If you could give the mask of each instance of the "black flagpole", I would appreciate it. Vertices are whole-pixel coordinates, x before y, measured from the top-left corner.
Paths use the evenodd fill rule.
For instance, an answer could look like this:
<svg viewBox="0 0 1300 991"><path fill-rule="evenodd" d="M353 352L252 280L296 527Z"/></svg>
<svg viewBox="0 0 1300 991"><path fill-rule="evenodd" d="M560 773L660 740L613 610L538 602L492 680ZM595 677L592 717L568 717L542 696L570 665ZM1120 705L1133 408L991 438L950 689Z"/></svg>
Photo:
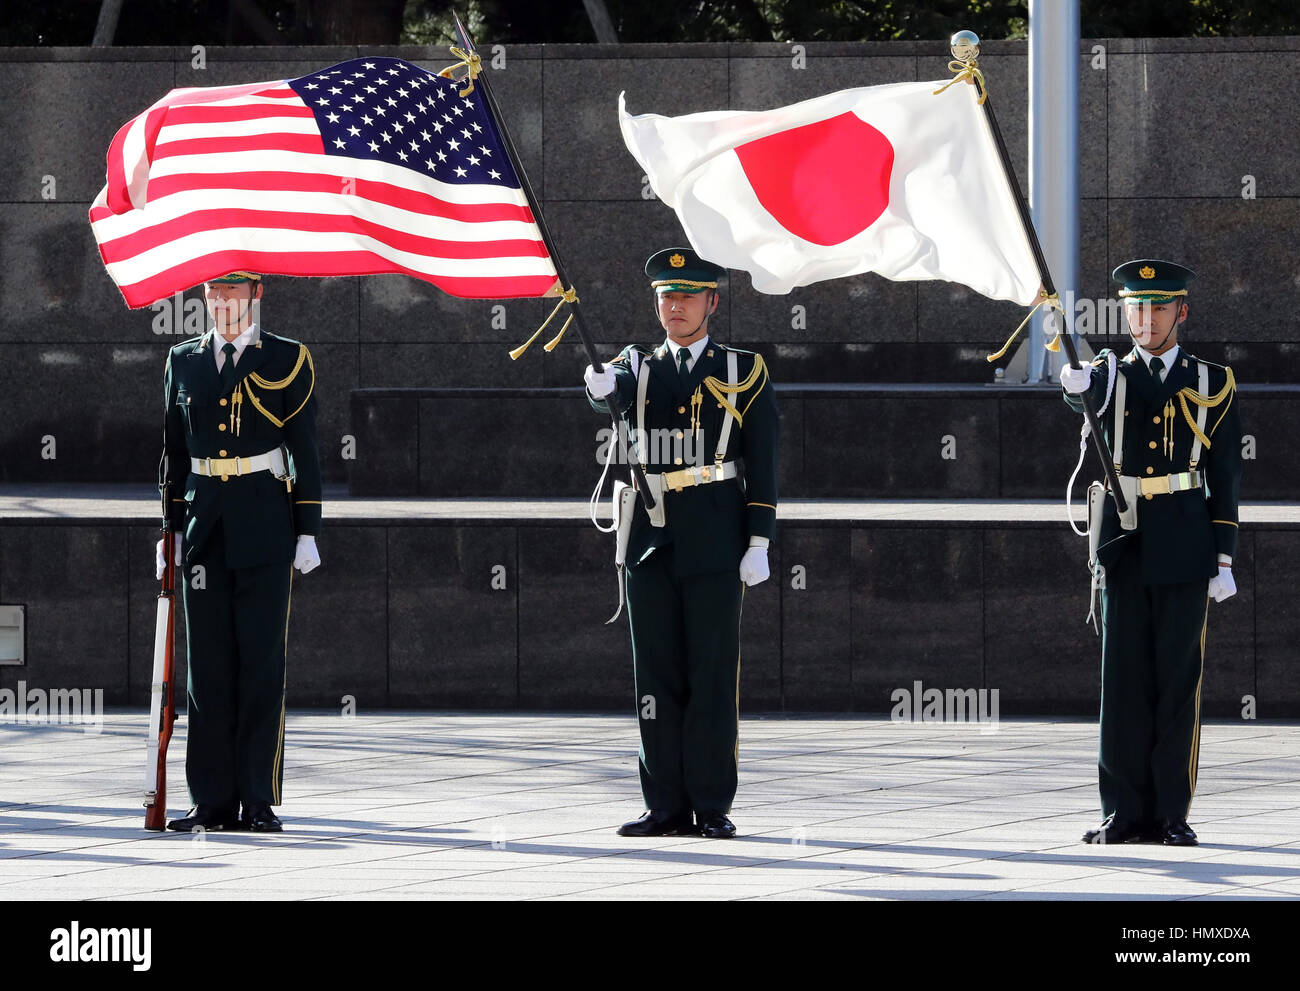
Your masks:
<svg viewBox="0 0 1300 991"><path fill-rule="evenodd" d="M487 107L505 147L555 269L562 288L574 288L567 277L540 207L491 91L486 72L481 71L472 81L474 86L481 88ZM571 304L578 333L594 371L602 372L603 365L596 352L587 328L579 299ZM628 461L641 498L647 510L654 508L654 500L647 484L642 466L634 448ZM616 401L616 394L612 394L607 401L615 436L612 442L621 445L625 421ZM453 16L463 49L472 55L476 52L467 30L453 10Z"/></svg>
<svg viewBox="0 0 1300 991"><path fill-rule="evenodd" d="M983 88L983 112L995 142L1005 176L1012 191L1022 225L1035 259L1043 289L1049 297L1056 294L1054 283L1014 170L986 88ZM1121 489L1112 454L1102 434L1096 411L1089 393L1084 391L1080 396L1096 452L1100 460L1118 511L1122 514L1128 511L1127 501ZM978 52L978 38L971 32L961 32L953 37L951 51L955 60L969 67ZM1061 317L1063 328L1060 338L1072 369L1082 368L1074 342L1072 329L1062 313ZM958 46L959 38L967 46L964 50ZM964 59L960 51L969 52Z"/></svg>

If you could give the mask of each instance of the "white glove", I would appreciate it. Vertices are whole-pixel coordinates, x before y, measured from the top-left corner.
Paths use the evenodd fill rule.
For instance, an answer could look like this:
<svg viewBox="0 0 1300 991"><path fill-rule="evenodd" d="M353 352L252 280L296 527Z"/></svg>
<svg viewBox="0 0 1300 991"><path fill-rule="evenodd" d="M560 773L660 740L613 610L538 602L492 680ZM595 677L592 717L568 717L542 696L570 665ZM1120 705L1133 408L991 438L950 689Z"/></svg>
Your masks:
<svg viewBox="0 0 1300 991"><path fill-rule="evenodd" d="M1089 388L1092 372L1092 366L1086 363L1078 370L1067 364L1062 367L1060 374L1060 382L1067 393L1077 395L1086 392Z"/></svg>
<svg viewBox="0 0 1300 991"><path fill-rule="evenodd" d="M616 385L615 372L609 364L603 364L601 373L596 373L591 365L587 365L584 375L584 381L588 390L592 397L598 400L603 399L614 392Z"/></svg>
<svg viewBox="0 0 1300 991"><path fill-rule="evenodd" d="M295 558L293 566L304 574L310 572L321 564L321 559L317 549L314 536L309 535L298 535Z"/></svg>
<svg viewBox="0 0 1300 991"><path fill-rule="evenodd" d="M166 565L163 547L163 539L158 539L156 546L156 579L161 580ZM179 567L182 563L181 556L182 537L178 534L174 534L174 547L175 565Z"/></svg>
<svg viewBox="0 0 1300 991"><path fill-rule="evenodd" d="M1220 564L1217 576L1209 580L1208 595L1217 602L1221 602L1234 595L1237 590L1231 568Z"/></svg>
<svg viewBox="0 0 1300 991"><path fill-rule="evenodd" d="M750 547L746 552L739 565L739 577L748 586L752 586L767 580L770 574L766 547Z"/></svg>

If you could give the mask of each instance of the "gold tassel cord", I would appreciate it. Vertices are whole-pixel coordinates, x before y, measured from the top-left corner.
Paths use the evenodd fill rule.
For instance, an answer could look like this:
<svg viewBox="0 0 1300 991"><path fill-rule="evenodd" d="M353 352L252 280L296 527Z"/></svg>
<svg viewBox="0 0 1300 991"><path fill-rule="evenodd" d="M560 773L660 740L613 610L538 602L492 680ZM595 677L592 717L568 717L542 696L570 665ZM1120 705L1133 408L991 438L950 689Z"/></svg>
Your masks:
<svg viewBox="0 0 1300 991"><path fill-rule="evenodd" d="M482 70L481 57L476 53L452 46L449 52L461 60L439 71L438 75L460 83L468 80L468 86L458 94L464 98L474 91L474 82L477 76ZM464 76L458 78L454 76L454 70L465 67L466 71Z"/></svg>
<svg viewBox="0 0 1300 991"><path fill-rule="evenodd" d="M733 386L711 376L704 379L703 385L707 387L719 404L735 417L737 425L743 427L743 416L767 382L766 367L761 355L755 354L754 363L750 373L745 380ZM746 405L744 411L737 410L724 396L729 395L736 395L752 388L761 376L764 380Z"/></svg>
<svg viewBox="0 0 1300 991"><path fill-rule="evenodd" d="M1165 408L1162 412L1163 424L1162 428L1163 432L1162 440L1163 444L1163 452L1166 459L1172 460L1173 452L1173 425L1176 411L1172 399L1166 402Z"/></svg>
<svg viewBox="0 0 1300 991"><path fill-rule="evenodd" d="M986 360L991 363L997 361L1005 355L1020 333L1039 309L1045 305L1058 310L1062 310L1058 294L1042 294L1042 298L1030 311L1019 326L1014 330L1001 349L990 355L986 356ZM1047 346L1049 350L1055 351L1059 349L1059 335Z"/></svg>
<svg viewBox="0 0 1300 991"><path fill-rule="evenodd" d="M971 59L965 62L956 60L949 62L948 69L957 74L954 78L938 90L934 91L933 95L939 95L954 84L964 80L973 80L980 93L976 104L982 105L986 102L987 96L986 82L983 74L977 67L977 60Z"/></svg>
<svg viewBox="0 0 1300 991"><path fill-rule="evenodd" d="M1184 417L1192 431L1207 449L1211 447L1211 441L1198 427L1188 405L1189 401L1197 406L1215 408L1227 401L1229 405L1236 386L1235 377L1230 366L1226 371L1226 380L1222 389L1212 396L1206 396L1189 387L1182 388L1177 394ZM1209 433L1215 432L1213 427ZM1215 422L1216 429L1219 421Z"/></svg>
<svg viewBox="0 0 1300 991"><path fill-rule="evenodd" d="M516 360L523 355L559 312L565 304L576 304L579 300L576 288L570 288L559 292L560 298L552 312L533 334L523 344L509 352L511 359ZM573 319L574 314L570 314L556 336L543 347L545 351L550 352L559 344Z"/></svg>
<svg viewBox="0 0 1300 991"><path fill-rule="evenodd" d="M555 337L544 345L544 351L548 353L554 350L556 346L560 343L564 335L574 318L572 312L567 318L560 331Z"/></svg>

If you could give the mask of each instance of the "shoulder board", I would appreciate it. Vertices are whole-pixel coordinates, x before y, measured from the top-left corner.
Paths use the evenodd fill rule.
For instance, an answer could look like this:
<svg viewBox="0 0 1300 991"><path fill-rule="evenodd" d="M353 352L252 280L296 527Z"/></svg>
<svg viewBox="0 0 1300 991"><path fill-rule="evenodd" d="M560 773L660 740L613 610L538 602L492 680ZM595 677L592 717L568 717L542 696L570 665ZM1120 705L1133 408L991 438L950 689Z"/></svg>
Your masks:
<svg viewBox="0 0 1300 991"><path fill-rule="evenodd" d="M643 358L649 356L652 352L651 347L640 345L629 345L613 358L609 359L609 363L613 363L630 364L630 355L634 352Z"/></svg>
<svg viewBox="0 0 1300 991"><path fill-rule="evenodd" d="M262 330L259 334L259 340L264 345L279 346L296 350L303 345L300 341L272 333Z"/></svg>
<svg viewBox="0 0 1300 991"><path fill-rule="evenodd" d="M1205 365L1211 372L1227 373L1228 366L1215 363L1198 357L1184 351L1183 356L1190 362L1198 362Z"/></svg>

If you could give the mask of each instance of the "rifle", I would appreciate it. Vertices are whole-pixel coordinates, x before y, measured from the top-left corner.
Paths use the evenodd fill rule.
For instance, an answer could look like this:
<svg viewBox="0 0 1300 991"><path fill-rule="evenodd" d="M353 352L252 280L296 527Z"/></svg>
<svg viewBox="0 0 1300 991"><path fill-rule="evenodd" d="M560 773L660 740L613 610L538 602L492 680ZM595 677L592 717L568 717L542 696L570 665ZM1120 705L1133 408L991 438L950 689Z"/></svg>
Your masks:
<svg viewBox="0 0 1300 991"><path fill-rule="evenodd" d="M161 589L158 597L149 723L147 730L147 749L145 781L145 829L157 831L166 829L166 757L175 719L174 660L175 553L170 521L170 481L162 485L162 525L164 564Z"/></svg>

